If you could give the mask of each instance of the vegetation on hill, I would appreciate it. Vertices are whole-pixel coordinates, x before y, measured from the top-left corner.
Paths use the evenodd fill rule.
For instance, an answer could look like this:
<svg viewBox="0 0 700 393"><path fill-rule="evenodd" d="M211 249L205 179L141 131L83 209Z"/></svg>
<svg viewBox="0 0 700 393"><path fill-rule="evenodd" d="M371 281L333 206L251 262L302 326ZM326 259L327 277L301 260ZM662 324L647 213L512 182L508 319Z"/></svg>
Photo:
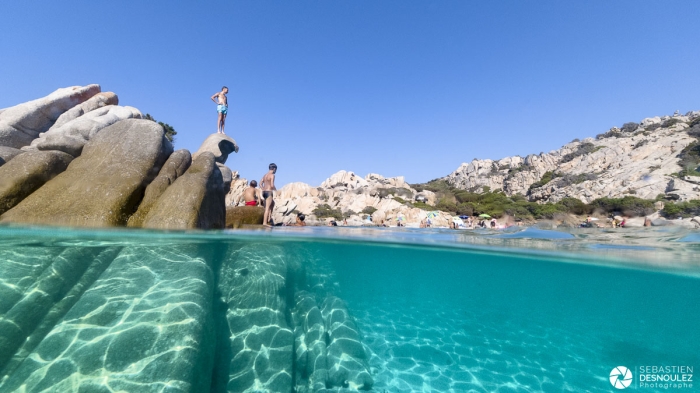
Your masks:
<svg viewBox="0 0 700 393"><path fill-rule="evenodd" d="M313 211L313 214L318 218L333 218L339 221L345 218L340 209L334 209L327 204L318 205Z"/></svg>
<svg viewBox="0 0 700 393"><path fill-rule="evenodd" d="M631 196L626 196L622 198L600 198L586 204L576 198L565 198L555 203L547 203L541 204L529 201L521 195L508 196L500 190L481 193L476 193L458 189L450 185L444 180L435 179L427 183L411 185L418 191L428 190L436 193L438 201L434 209L461 215L473 215L486 214L499 218L505 215L526 219L551 219L558 215L567 213L579 215L583 215L595 213L607 215L643 216L654 212L654 200L647 200ZM543 180L551 181L553 174L543 176ZM686 209L684 204L682 209Z"/></svg>

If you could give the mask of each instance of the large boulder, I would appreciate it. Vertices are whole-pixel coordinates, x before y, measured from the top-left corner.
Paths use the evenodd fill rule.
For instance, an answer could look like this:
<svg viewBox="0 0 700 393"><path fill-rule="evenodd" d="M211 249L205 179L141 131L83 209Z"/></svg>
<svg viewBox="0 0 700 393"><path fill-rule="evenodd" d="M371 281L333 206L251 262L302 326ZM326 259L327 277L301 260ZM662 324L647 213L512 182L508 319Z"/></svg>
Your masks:
<svg viewBox="0 0 700 393"><path fill-rule="evenodd" d="M112 92L103 92L97 94L86 101L68 110L60 116L49 130L49 132L54 129L58 128L75 119L89 112L102 107L112 105L118 105L119 100L116 94Z"/></svg>
<svg viewBox="0 0 700 393"><path fill-rule="evenodd" d="M66 171L58 175L6 213L0 217L0 222L41 223L40 224L100 227L125 225L129 216L135 212L146 187L159 171L162 165L173 150L172 144L166 139L163 128L155 122L146 120L128 119L119 122L103 130L86 144L81 156L74 160Z"/></svg>
<svg viewBox="0 0 700 393"><path fill-rule="evenodd" d="M233 174L232 170L225 165L220 163L217 163L217 165L222 174L224 193L227 194L229 193L233 179Z"/></svg>
<svg viewBox="0 0 700 393"><path fill-rule="evenodd" d="M22 151L22 150L15 148L4 146L0 146L0 166L4 165L5 163L9 161L13 158L23 152Z"/></svg>
<svg viewBox="0 0 700 393"><path fill-rule="evenodd" d="M145 217L142 227L146 228L169 229L199 229L224 228L226 211L224 202L225 198L222 175L216 163L214 155L209 152L204 152L194 159L190 168L169 187L165 191Z"/></svg>
<svg viewBox="0 0 700 393"><path fill-rule="evenodd" d="M39 138L33 140L30 146L25 146L22 150L57 150L65 152L75 157L80 155L85 144L99 132L107 127L120 121L131 118L141 119L142 115L136 108L130 107L108 106L94 110L84 115L66 123L60 127L54 127L45 133L41 134Z"/></svg>
<svg viewBox="0 0 700 393"><path fill-rule="evenodd" d="M201 154L205 152L209 152L213 154L217 163L225 164L226 161L229 154L233 152L238 152L239 148L235 141L227 135L223 134L210 134L204 141L198 150L193 155L193 159L195 159Z"/></svg>
<svg viewBox="0 0 700 393"><path fill-rule="evenodd" d="M262 225L264 218L264 207L258 206L241 206L237 207L231 206L226 206L226 228L239 228L243 225Z"/></svg>
<svg viewBox="0 0 700 393"><path fill-rule="evenodd" d="M82 87L77 86L59 89L45 97L24 103L4 110L0 115L0 146L6 146L18 148L28 145L42 133L47 131L63 113L77 105L84 102L99 92L101 86L94 84Z"/></svg>
<svg viewBox="0 0 700 393"><path fill-rule="evenodd" d="M190 151L182 149L171 154L157 176L148 186L145 191L144 197L136 213L129 218L128 223L128 227L140 227L148 213L168 187L189 168L192 162Z"/></svg>
<svg viewBox="0 0 700 393"><path fill-rule="evenodd" d="M0 214L5 213L58 174L66 170L73 157L65 153L58 151L33 151L20 155L0 168Z"/></svg>

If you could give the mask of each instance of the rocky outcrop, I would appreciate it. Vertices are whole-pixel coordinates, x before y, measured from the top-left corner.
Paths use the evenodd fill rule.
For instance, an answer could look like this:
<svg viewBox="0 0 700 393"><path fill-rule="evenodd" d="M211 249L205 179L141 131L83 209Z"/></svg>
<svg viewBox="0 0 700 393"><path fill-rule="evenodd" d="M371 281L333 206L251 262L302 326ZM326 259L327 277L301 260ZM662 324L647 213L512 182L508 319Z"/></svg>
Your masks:
<svg viewBox="0 0 700 393"><path fill-rule="evenodd" d="M13 158L23 152L22 151L22 150L10 147L4 146L0 146L0 166L4 165L5 163L9 161Z"/></svg>
<svg viewBox="0 0 700 393"><path fill-rule="evenodd" d="M73 107L86 101L101 91L99 85L89 85L83 87L77 86L59 89L45 97L18 105L4 110L0 114L0 146L7 146L17 148L28 145L42 133L47 131L57 120L61 115Z"/></svg>
<svg viewBox="0 0 700 393"><path fill-rule="evenodd" d="M213 154L217 163L224 164L227 159L229 154L233 152L237 153L239 151L239 147L233 139L226 134L210 134L204 141L198 150L193 155L193 159L197 159L197 156L205 152L209 152Z"/></svg>
<svg viewBox="0 0 700 393"><path fill-rule="evenodd" d="M171 154L154 180L146 188L143 200L141 202L136 213L129 218L128 223L128 227L141 227L145 218L161 196L170 185L178 178L183 175L190 166L192 161L190 152L184 148Z"/></svg>
<svg viewBox="0 0 700 393"><path fill-rule="evenodd" d="M112 92L103 92L97 94L81 104L75 106L61 115L47 132L51 132L51 131L61 127L65 124L82 116L87 113L99 108L110 105L118 105L119 100L116 94Z"/></svg>
<svg viewBox="0 0 700 393"><path fill-rule="evenodd" d="M272 216L274 223L293 224L296 218L296 212L305 214L307 223L313 225L322 225L331 218L317 217L315 213L319 207L326 207L347 217L348 225L381 225L382 221L391 226L395 226L400 217L406 225L417 226L421 220L426 219L431 211L413 207L408 202L413 202L417 196L422 196L430 204L436 204L436 195L429 191L418 192L405 182L404 177L386 178L377 174L369 174L363 178L349 171L340 171L325 180L319 187L313 187L307 184L298 182L287 184L275 193L275 205ZM247 181L243 179L236 179L226 199L229 205L235 204L245 188ZM436 211L430 216L434 226L447 226L452 217L448 214ZM368 219L371 215L372 221Z"/></svg>
<svg viewBox="0 0 700 393"><path fill-rule="evenodd" d="M264 218L264 207L258 206L226 206L226 228L239 228L245 225L262 225Z"/></svg>
<svg viewBox="0 0 700 393"><path fill-rule="evenodd" d="M172 145L164 136L163 127L151 120L138 120L143 116L137 108L117 105L119 100L113 92L101 93L99 84L58 90L47 97L4 109L0 113L0 168L6 167L0 171L0 222L80 226L124 226L141 227L148 218L147 227L176 229L223 228L225 223L224 194L228 192L234 179L234 172L224 164L230 153L239 151L235 141L226 135L210 135L195 156L202 159L191 169L192 155L185 149L172 155ZM184 177L174 188L167 192L176 181ZM168 164L162 169L163 162L169 158Z"/></svg>
<svg viewBox="0 0 700 393"><path fill-rule="evenodd" d="M700 116L700 112L692 112L684 116L677 115L645 119L639 124L631 123L621 129L615 128L597 137L572 142L557 150L537 155L507 157L499 160L477 159L464 164L443 179L455 187L476 192L502 190L508 195L522 194L532 201L555 202L566 197L574 197L586 202L603 197L617 198L629 195L650 199L672 191L667 189L673 180L677 196L682 200L700 198L700 190L684 185L684 180L674 179L671 175L680 171L678 154L697 138L688 134L689 123ZM550 181L540 184L548 172L553 175Z"/></svg>
<svg viewBox="0 0 700 393"><path fill-rule="evenodd" d="M226 211L224 201L223 178L212 153L204 152L194 159L191 165L183 175L176 179L172 185L165 190L143 220L143 227L157 229L189 229L200 228L205 229L224 228L225 224Z"/></svg>
<svg viewBox="0 0 700 393"><path fill-rule="evenodd" d="M131 107L107 106L94 110L80 117L74 119L59 127L53 127L45 133L43 133L28 146L24 147L23 150L57 150L65 152L75 157L80 155L85 144L99 132L109 126L122 120L134 118L139 119L143 116L136 108Z"/></svg>
<svg viewBox="0 0 700 393"><path fill-rule="evenodd" d="M32 151L18 156L7 164L0 167L0 215L11 209L28 196L42 186L48 181L60 173L66 170L73 157L68 154L58 151Z"/></svg>
<svg viewBox="0 0 700 393"><path fill-rule="evenodd" d="M81 156L74 160L67 170L49 181L0 217L0 222L29 223L38 223L50 225L88 226L122 226L126 224L128 217L136 211L145 189L172 151L172 144L165 138L163 127L151 121L130 119L121 121L103 130L87 143Z"/></svg>

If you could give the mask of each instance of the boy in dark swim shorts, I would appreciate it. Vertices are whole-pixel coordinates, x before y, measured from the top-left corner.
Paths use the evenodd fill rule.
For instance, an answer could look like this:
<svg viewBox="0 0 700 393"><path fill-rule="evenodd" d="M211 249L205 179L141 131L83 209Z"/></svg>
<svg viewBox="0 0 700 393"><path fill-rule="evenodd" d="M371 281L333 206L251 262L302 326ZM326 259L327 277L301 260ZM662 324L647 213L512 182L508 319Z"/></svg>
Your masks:
<svg viewBox="0 0 700 393"><path fill-rule="evenodd" d="M218 118L217 123L217 133L224 134L225 119L226 119L228 108L227 101L227 97L228 89L225 85L220 92L214 94L211 98L217 105Z"/></svg>
<svg viewBox="0 0 700 393"><path fill-rule="evenodd" d="M265 209L263 225L266 226L270 226L269 221L270 223L271 215L274 206L273 195L273 191L276 190L274 183L275 175L277 168L276 164L272 163L269 166L269 171L265 174L261 180L260 185L261 190L262 188L262 195L265 205Z"/></svg>

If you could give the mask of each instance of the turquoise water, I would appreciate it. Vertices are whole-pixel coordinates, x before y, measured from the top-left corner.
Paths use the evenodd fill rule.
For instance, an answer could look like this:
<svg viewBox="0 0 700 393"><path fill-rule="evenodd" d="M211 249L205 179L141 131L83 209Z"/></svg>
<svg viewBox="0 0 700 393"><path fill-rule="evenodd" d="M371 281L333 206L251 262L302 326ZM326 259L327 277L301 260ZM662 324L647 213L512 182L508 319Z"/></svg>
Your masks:
<svg viewBox="0 0 700 393"><path fill-rule="evenodd" d="M697 391L697 385L675 388L640 385L640 366L700 366L700 317L696 309L700 298L700 240L697 233L667 228L623 231L580 229L565 231L514 228L506 232L343 228L279 228L257 231L171 233L140 231L89 231L3 227L0 233L0 392L353 392L505 392L618 391L610 383L610 371L621 365L632 370L631 391Z"/></svg>

